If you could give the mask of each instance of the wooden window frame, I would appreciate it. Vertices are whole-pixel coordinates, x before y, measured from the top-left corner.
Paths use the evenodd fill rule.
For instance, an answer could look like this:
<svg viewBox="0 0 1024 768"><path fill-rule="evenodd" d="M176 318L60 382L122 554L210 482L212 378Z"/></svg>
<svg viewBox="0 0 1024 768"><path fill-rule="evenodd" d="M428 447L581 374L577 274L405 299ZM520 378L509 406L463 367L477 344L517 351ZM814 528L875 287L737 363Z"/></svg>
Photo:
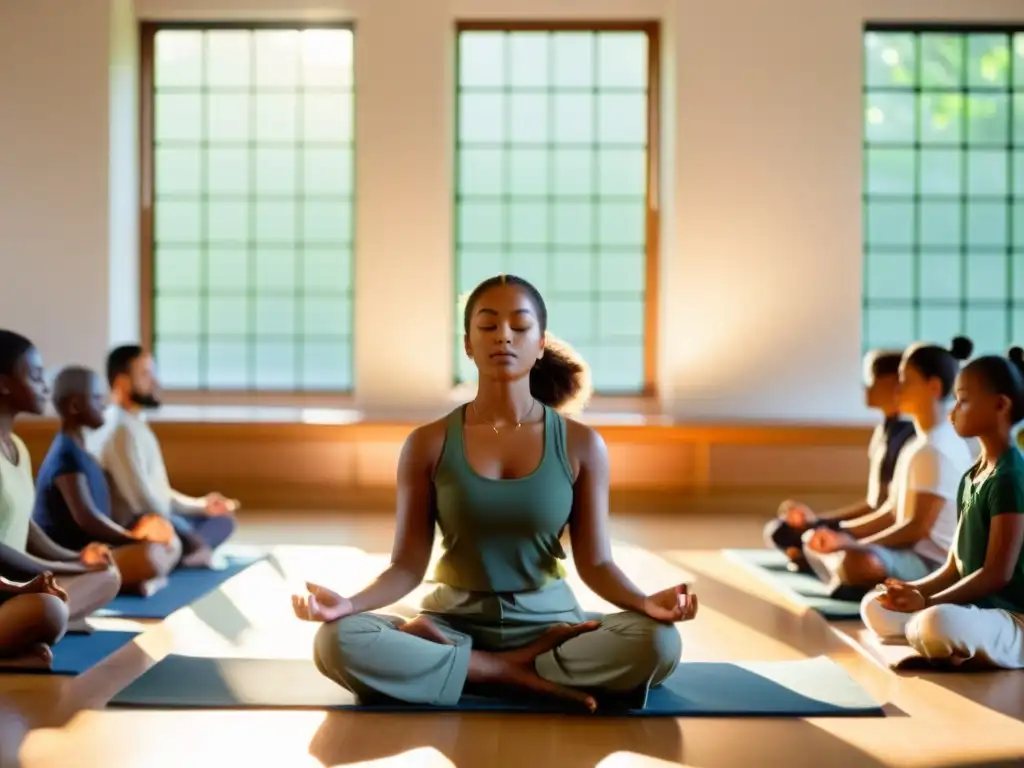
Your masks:
<svg viewBox="0 0 1024 768"><path fill-rule="evenodd" d="M460 33L472 31L515 32L529 31L544 32L578 31L595 33L621 31L644 32L648 38L648 67L646 195L645 236L644 317L644 367L642 388L637 392L609 393L595 392L595 399L608 404L649 400L657 396L660 295L659 291L661 218L660 213L661 189L661 22L657 20L468 20L456 21L455 34L456 46ZM457 125L453 134L453 143L458 144ZM456 370L453 374L455 387L459 387Z"/></svg>
<svg viewBox="0 0 1024 768"><path fill-rule="evenodd" d="M1024 34L1024 23L1004 24L917 23L912 22L868 22L862 27L861 45L864 52L866 36L873 33L909 35L915 40L915 70L913 82L908 86L885 85L870 82L866 54L862 66L862 96L865 108L871 95L881 93L914 93L917 118L914 140L908 144L870 141L863 111L861 119L863 162L862 214L866 224L862 247L861 347L864 353L882 343L871 332L872 311L890 308L909 311L913 328L909 343L929 333L922 328L924 311L931 308L957 315L959 332L968 335L968 314L972 308L1005 308L1005 335L1010 344L1019 342L1014 338L1015 316L1024 315L1024 305L1013 293L1015 254L1024 255L1024 241L1018 246L1014 229L1014 204L1024 204L1024 198L1015 192L1013 174L1014 152L1024 153L1024 144L1014 137L1014 123L1011 119L1005 144L972 143L967 132L968 109L965 98L978 93L1006 94L1011 101L1009 107L1012 119L1014 94L1024 94L1024 80L1015 77L1017 64L1012 52L1013 36ZM1005 198L1007 209L1007 233L1005 247L969 243L966 218L972 195L967 188L967 157L979 148L983 151L995 149L1006 151L1011 175ZM970 84L967 73L970 57L965 41L974 34L1010 36L1011 55L1007 84L989 89ZM921 37L928 34L950 35L965 40L960 86L940 86L921 84ZM959 93L963 98L961 135L958 142L944 143L921 141L921 93ZM910 149L914 153L915 176L913 192L883 193L870 191L869 151L880 148ZM907 297L887 298L873 296L869 289L873 253L897 252L907 250L911 256L914 288ZM913 237L909 246L873 241L870 236L870 202L909 202L914 208ZM923 151L930 149L954 149L960 153L961 190L947 195L923 191L920 165ZM1006 300L970 297L968 287L972 251L980 251L994 256L1005 250L1007 291ZM938 245L923 242L920 207L930 199L954 203L961 222L960 245ZM959 298L940 298L923 295L920 276L928 255L940 254L959 257ZM949 340L934 339L943 344Z"/></svg>
<svg viewBox="0 0 1024 768"><path fill-rule="evenodd" d="M255 31L260 30L354 29L353 22L263 21L143 21L138 24L139 44L139 102L138 125L139 147L139 271L140 345L153 350L155 339L155 293L156 289L154 208L155 188L155 156L154 147L155 125L155 40L159 32L169 30L192 30L196 31L227 30ZM353 284L352 308L353 316L350 346L352 350L353 381L350 388L326 390L201 388L164 388L167 401L180 404L215 405L256 404L289 406L298 403L314 403L318 406L351 407L355 399L355 358L356 334L354 320L354 288ZM356 247L353 241L353 261Z"/></svg>

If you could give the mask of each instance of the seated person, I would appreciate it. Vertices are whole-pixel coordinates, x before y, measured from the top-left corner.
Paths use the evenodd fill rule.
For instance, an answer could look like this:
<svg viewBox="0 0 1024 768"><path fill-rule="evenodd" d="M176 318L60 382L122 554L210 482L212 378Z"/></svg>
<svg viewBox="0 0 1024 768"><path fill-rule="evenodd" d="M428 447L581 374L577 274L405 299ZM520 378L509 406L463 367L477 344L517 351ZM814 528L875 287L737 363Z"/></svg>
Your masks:
<svg viewBox="0 0 1024 768"><path fill-rule="evenodd" d="M1024 668L1024 460L1012 437L1013 427L1024 420L1024 350L1012 348L1009 360L996 356L979 357L964 368L956 383L957 402L951 415L958 435L978 438L982 448L981 457L964 476L957 492L959 520L950 554L940 570L915 581L892 579L885 581L883 594L869 594L863 600L860 613L867 627L885 640L907 641L926 660L949 666L969 665L1015 669Z"/></svg>
<svg viewBox="0 0 1024 768"><path fill-rule="evenodd" d="M913 419L917 436L904 447L897 461L889 498L875 513L841 522L838 530L819 528L805 532L804 555L817 576L834 585L856 588L842 592L844 597L860 599L856 591L869 588L889 577L904 580L920 579L941 565L951 545L956 523L956 491L960 479L973 460L967 444L956 432L948 418L948 403L961 361L969 356L973 345L967 338L957 337L950 351L936 345L918 344L906 349L900 367L900 410Z"/></svg>
<svg viewBox="0 0 1024 768"><path fill-rule="evenodd" d="M806 530L823 526L837 529L842 521L864 516L878 510L887 497L897 458L908 441L915 433L911 420L901 418L899 411L899 367L902 357L901 353L890 351L873 351L864 357L865 405L881 412L885 420L875 428L868 448L869 470L866 498L843 508L817 515L805 505L795 501L785 501L780 506L777 518L769 521L763 532L768 546L777 548L786 554L796 570L811 571L803 556L802 537Z"/></svg>
<svg viewBox="0 0 1024 768"><path fill-rule="evenodd" d="M104 424L89 437L87 445L109 477L116 510L114 517L123 527L133 528L138 518L156 514L170 521L182 544L183 556L180 563L183 567L213 567L215 550L231 536L236 526L233 514L239 504L214 492L202 498L191 498L172 489L158 440L142 416L143 410L160 407L159 387L153 358L139 346L130 345L116 348L107 356L107 375L112 401L104 416Z"/></svg>
<svg viewBox="0 0 1024 768"><path fill-rule="evenodd" d="M14 418L21 413L43 414L48 394L41 357L37 349L25 337L7 330L0 330L0 569L8 578L31 579L48 572L55 575L57 584L67 595L70 620L76 628L85 628L81 621L94 611L110 602L120 589L120 578L107 545L92 541L79 550L64 549L54 542L32 521L35 493L30 456L24 444L12 430Z"/></svg>
<svg viewBox="0 0 1024 768"><path fill-rule="evenodd" d="M68 596L56 583L51 573L44 573L24 584L14 583L0 576L0 666L15 664L31 667L51 668L53 659L52 648L63 636L67 629L69 616L67 604Z"/></svg>
<svg viewBox="0 0 1024 768"><path fill-rule="evenodd" d="M129 531L112 520L109 489L103 470L84 447L83 430L102 427L105 392L99 377L89 369L73 366L62 369L55 380L52 399L62 425L37 475L34 520L56 544L71 550L81 550L93 541L108 545L121 575L122 592L147 596L166 585L166 577L181 557L181 545L170 523L159 515L140 516Z"/></svg>
<svg viewBox="0 0 1024 768"><path fill-rule="evenodd" d="M349 598L312 583L307 594L293 596L293 610L300 619L324 622L315 639L314 660L321 672L362 699L385 697L411 703L455 705L467 684L507 686L569 700L592 712L605 695L643 707L649 688L661 684L680 663L681 639L675 624L694 617L698 601L682 584L645 596L613 562L608 529L608 457L598 432L558 413L584 392L585 367L546 334L547 310L538 290L521 278L503 275L483 282L471 293L464 312L465 349L480 371L477 396L444 418L414 430L405 443L399 463L397 529L391 563L371 585ZM421 614L409 621L373 612L402 600L423 581L431 554L436 520L442 532L444 549L433 578L438 585L424 600ZM567 525L579 576L599 596L622 610L609 616L585 615L564 578L561 537Z"/></svg>

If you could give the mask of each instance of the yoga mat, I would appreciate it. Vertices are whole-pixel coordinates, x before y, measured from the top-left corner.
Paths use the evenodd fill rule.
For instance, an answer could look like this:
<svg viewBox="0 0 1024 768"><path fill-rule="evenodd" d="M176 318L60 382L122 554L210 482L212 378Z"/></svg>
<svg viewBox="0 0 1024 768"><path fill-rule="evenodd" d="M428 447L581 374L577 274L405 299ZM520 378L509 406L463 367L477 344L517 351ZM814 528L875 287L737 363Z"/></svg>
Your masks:
<svg viewBox="0 0 1024 768"><path fill-rule="evenodd" d="M164 589L149 597L119 595L105 607L93 613L91 617L107 617L149 619L164 619L176 611L193 603L248 567L263 559L266 555L227 556L227 567L221 570L193 569L180 569L172 572Z"/></svg>
<svg viewBox="0 0 1024 768"><path fill-rule="evenodd" d="M722 552L728 558L744 566L755 576L800 604L817 611L827 619L837 620L852 619L860 619L860 601L837 600L829 596L827 585L813 575L792 572L787 569L787 559L783 553L773 550L749 549L727 549Z"/></svg>
<svg viewBox="0 0 1024 768"><path fill-rule="evenodd" d="M445 707L394 702L361 704L348 692L320 674L311 660L217 659L171 655L166 657L111 699L110 706L143 708L260 709L320 709L389 712L480 711L516 713L547 712L593 716L581 708L551 700L531 701L464 695L458 705ZM644 709L599 708L597 714L616 716L668 717L715 716L778 717L885 716L880 706L836 664L824 656L803 661L735 663L684 662L663 685L651 690Z"/></svg>
<svg viewBox="0 0 1024 768"><path fill-rule="evenodd" d="M79 634L67 635L52 647L54 658L52 669L39 669L5 668L0 659L0 674L35 674L78 675L84 673L133 640L140 633L115 631L102 631L98 630L90 634Z"/></svg>

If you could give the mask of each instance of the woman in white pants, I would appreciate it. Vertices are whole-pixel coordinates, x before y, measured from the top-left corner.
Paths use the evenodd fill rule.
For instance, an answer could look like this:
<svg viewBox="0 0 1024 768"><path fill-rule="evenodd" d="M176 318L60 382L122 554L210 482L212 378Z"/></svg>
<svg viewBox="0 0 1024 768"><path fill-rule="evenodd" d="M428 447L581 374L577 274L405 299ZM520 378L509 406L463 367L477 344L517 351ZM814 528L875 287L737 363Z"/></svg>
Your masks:
<svg viewBox="0 0 1024 768"><path fill-rule="evenodd" d="M948 560L939 570L917 581L886 580L881 591L865 596L860 611L866 626L886 641L907 641L921 656L934 662L958 665L970 660L982 665L1013 669L1024 668L1024 459L1012 436L1012 428L1024 419L1024 352L1017 346L1010 351L1009 359L995 356L980 357L966 366L957 379L955 390L957 401L950 417L959 436L979 438L983 454L961 481L957 497L957 527Z"/></svg>

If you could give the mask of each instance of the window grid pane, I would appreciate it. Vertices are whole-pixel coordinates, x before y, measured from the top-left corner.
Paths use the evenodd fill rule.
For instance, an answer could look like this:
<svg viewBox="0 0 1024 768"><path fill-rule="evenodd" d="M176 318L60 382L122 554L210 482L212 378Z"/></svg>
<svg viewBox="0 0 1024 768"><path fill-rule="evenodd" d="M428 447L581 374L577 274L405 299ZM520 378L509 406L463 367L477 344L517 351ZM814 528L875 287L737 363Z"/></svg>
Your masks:
<svg viewBox="0 0 1024 768"><path fill-rule="evenodd" d="M461 30L459 36L456 222L456 294L463 298L482 280L500 273L520 275L538 287L548 304L549 331L575 348L589 362L596 392L610 394L641 392L645 388L646 241L650 38L645 30ZM477 370L464 354L462 303L456 307L455 383L475 380Z"/></svg>
<svg viewBox="0 0 1024 768"><path fill-rule="evenodd" d="M153 41L153 343L166 386L175 389L273 391L348 391L352 389L353 155L353 34L347 28L189 28L157 29Z"/></svg>
<svg viewBox="0 0 1024 768"><path fill-rule="evenodd" d="M1010 345L1022 343L1020 318L1024 312L1024 297L1013 287L1022 285L1024 261L1024 162L1024 29L885 28L869 28L864 37L864 233L863 348L902 347L917 339L946 343L959 332L972 337L977 353L1004 353Z"/></svg>

